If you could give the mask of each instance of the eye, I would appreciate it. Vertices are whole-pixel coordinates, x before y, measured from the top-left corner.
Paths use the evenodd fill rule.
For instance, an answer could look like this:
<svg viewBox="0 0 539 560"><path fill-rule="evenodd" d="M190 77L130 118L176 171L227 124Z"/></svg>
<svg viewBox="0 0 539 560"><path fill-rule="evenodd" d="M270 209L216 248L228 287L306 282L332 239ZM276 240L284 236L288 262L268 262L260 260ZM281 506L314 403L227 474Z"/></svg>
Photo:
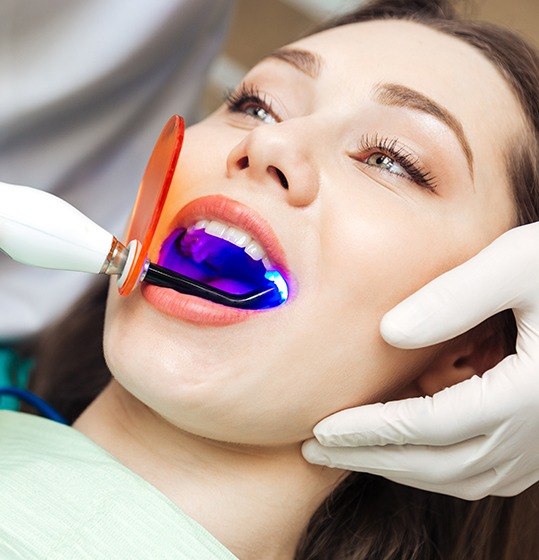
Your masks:
<svg viewBox="0 0 539 560"><path fill-rule="evenodd" d="M391 139L374 134L374 136L364 135L359 144L354 159L366 165L377 169L381 172L387 172L402 177L412 183L414 183L431 192L435 192L437 185L436 179L430 172L421 165L418 157L414 155L396 138Z"/></svg>
<svg viewBox="0 0 539 560"><path fill-rule="evenodd" d="M275 118L270 114L268 110L261 105L257 105L253 103L246 106L243 110L246 114L251 116L267 124L273 124L277 122Z"/></svg>
<svg viewBox="0 0 539 560"><path fill-rule="evenodd" d="M386 170L391 173L406 177L409 177L408 173L404 170L402 166L397 163L394 159L382 153L377 152L372 154L367 158L366 162L367 164L375 167L379 167Z"/></svg>
<svg viewBox="0 0 539 560"><path fill-rule="evenodd" d="M279 120L272 109L271 102L267 101L265 94L261 93L256 86L248 86L245 84L241 84L238 90L229 92L225 95L225 102L230 113L238 113L266 124L276 124Z"/></svg>

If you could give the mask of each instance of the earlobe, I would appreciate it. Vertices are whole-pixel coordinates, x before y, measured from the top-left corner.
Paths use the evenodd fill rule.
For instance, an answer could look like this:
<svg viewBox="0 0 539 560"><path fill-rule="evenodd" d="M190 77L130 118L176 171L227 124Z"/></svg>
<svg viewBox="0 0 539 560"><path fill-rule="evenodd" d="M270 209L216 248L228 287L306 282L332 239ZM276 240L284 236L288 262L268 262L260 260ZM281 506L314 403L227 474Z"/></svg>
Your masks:
<svg viewBox="0 0 539 560"><path fill-rule="evenodd" d="M436 357L431 362L415 381L416 389L421 396L431 396L435 393L471 377L476 374L476 369L469 361L470 352L465 348L460 349L452 349L448 351L443 351Z"/></svg>
<svg viewBox="0 0 539 560"><path fill-rule="evenodd" d="M461 345L457 340L449 344L448 349L442 349L421 374L416 379L414 384L419 394L431 396L437 392L470 378L475 375L480 376L486 371L492 368L504 358L504 352L498 336L491 334L478 340L470 340L471 333L463 336Z"/></svg>

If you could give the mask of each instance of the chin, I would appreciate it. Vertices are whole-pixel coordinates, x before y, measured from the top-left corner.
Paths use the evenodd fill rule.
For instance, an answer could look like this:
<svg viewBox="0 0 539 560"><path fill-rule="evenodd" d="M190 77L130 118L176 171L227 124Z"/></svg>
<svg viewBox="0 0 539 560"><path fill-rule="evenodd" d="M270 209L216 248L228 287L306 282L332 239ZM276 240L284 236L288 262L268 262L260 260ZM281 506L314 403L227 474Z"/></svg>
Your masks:
<svg viewBox="0 0 539 560"><path fill-rule="evenodd" d="M266 399L265 392L253 384L234 379L225 371L204 372L196 376L189 373L189 367L185 367L180 371L168 372L161 369L157 371L148 368L134 357L130 362L112 351L107 358L116 381L131 395L169 423L183 431L204 438L225 442L248 445L277 446L296 444L310 437L314 423L298 418L294 406L287 412L282 402Z"/></svg>

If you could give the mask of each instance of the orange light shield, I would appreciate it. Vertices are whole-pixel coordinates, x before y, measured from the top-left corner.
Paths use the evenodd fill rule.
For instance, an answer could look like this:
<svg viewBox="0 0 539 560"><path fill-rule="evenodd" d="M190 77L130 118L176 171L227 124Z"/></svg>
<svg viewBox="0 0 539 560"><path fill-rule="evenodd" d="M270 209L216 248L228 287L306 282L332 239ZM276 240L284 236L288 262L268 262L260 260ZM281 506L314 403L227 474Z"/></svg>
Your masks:
<svg viewBox="0 0 539 560"><path fill-rule="evenodd" d="M137 285L147 258L150 246L169 191L178 160L184 137L185 126L184 119L175 114L166 123L155 145L145 170L129 222L125 239L127 243L133 240L138 240L141 244L125 280L119 289L120 295L129 295Z"/></svg>

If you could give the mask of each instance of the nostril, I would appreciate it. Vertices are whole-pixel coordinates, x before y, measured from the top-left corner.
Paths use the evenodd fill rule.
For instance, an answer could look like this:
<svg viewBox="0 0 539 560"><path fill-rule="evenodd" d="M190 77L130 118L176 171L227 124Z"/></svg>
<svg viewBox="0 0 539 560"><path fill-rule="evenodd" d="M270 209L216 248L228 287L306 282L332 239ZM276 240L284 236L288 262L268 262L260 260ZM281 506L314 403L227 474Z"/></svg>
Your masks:
<svg viewBox="0 0 539 560"><path fill-rule="evenodd" d="M288 181L286 177L282 171L277 168L273 166L269 166L267 171L274 171L277 176L283 188L287 190L289 189L289 186Z"/></svg>
<svg viewBox="0 0 539 560"><path fill-rule="evenodd" d="M289 187L288 182L283 172L276 168L276 173L282 185L287 191Z"/></svg>
<svg viewBox="0 0 539 560"><path fill-rule="evenodd" d="M248 166L249 168L249 160L247 156L243 156L237 163L238 167L240 170L246 169Z"/></svg>

